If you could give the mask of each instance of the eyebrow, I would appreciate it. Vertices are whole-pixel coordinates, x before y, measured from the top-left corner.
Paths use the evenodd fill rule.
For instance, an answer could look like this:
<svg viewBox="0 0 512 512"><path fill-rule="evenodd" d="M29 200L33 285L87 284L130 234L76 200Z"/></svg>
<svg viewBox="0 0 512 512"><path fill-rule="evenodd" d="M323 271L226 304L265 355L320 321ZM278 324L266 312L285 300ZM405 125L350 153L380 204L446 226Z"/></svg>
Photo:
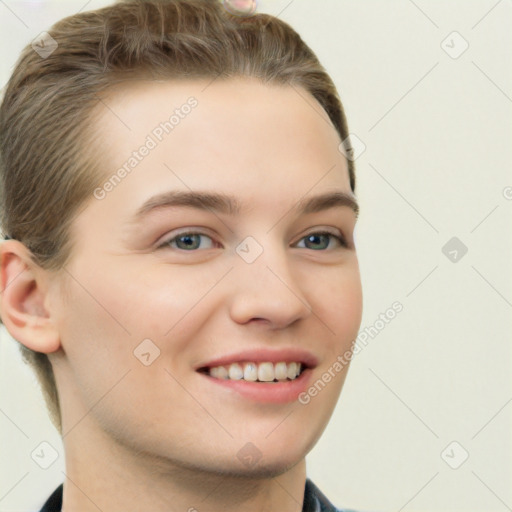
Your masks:
<svg viewBox="0 0 512 512"><path fill-rule="evenodd" d="M169 207L190 207L202 210L208 210L233 216L241 214L242 205L236 197L221 193L202 191L170 191L153 196L148 200L135 212L134 222L140 221L151 212L158 209ZM311 197L302 198L291 210L297 213L309 214L318 212L335 207L347 207L351 209L357 218L359 214L359 206L353 195L345 192L335 191Z"/></svg>

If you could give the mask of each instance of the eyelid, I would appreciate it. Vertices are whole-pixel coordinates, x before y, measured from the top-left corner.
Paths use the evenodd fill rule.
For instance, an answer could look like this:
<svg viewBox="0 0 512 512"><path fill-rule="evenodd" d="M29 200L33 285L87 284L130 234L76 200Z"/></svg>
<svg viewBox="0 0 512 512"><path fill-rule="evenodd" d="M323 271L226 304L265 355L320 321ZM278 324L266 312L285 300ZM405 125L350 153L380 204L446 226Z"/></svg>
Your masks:
<svg viewBox="0 0 512 512"><path fill-rule="evenodd" d="M311 234L316 234L321 233L330 234L334 236L346 239L344 232L340 227L337 227L325 225L318 225L320 226L315 226L306 230L298 239L300 239Z"/></svg>
<svg viewBox="0 0 512 512"><path fill-rule="evenodd" d="M303 234L298 238L301 238L307 236L310 234L316 234L320 233L329 234L336 236L342 237L344 236L343 231L338 228L328 227L319 226L317 227L311 228L309 229Z"/></svg>

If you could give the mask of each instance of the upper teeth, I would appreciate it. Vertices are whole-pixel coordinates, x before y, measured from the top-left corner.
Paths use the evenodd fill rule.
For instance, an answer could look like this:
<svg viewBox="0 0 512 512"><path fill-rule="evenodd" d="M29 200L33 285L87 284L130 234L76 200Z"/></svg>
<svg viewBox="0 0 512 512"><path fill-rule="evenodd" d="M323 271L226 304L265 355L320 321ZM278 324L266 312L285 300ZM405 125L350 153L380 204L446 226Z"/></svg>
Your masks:
<svg viewBox="0 0 512 512"><path fill-rule="evenodd" d="M275 364L268 362L257 363L251 362L233 363L228 366L219 366L209 368L209 375L216 378L224 379L269 382L276 380L296 379L301 371L301 363L295 362L288 363L284 362L280 362Z"/></svg>

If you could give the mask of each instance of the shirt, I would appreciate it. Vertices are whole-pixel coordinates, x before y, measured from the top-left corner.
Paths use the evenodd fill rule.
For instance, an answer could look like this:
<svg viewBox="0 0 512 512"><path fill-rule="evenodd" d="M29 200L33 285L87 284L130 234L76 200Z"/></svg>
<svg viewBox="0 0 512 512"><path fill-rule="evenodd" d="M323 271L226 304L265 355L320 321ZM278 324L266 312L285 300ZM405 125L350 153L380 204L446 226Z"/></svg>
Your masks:
<svg viewBox="0 0 512 512"><path fill-rule="evenodd" d="M306 479L304 498L302 512L356 512L355 510L349 509L340 509L335 507L316 486L310 479ZM51 495L46 502L40 512L61 512L63 492L63 484L61 484Z"/></svg>

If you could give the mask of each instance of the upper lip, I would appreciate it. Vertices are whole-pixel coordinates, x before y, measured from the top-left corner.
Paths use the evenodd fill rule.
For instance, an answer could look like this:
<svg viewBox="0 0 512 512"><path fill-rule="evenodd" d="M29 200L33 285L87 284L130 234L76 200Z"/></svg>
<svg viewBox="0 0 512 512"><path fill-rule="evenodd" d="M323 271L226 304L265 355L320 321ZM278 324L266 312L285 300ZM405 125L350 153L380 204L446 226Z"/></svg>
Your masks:
<svg viewBox="0 0 512 512"><path fill-rule="evenodd" d="M285 348L281 349L255 349L234 353L206 361L196 366L196 370L221 366L226 366L233 363L248 362L252 362L256 363L263 362L270 362L274 363L283 362L298 362L308 368L315 368L318 364L318 358L311 353L307 351L295 348Z"/></svg>

